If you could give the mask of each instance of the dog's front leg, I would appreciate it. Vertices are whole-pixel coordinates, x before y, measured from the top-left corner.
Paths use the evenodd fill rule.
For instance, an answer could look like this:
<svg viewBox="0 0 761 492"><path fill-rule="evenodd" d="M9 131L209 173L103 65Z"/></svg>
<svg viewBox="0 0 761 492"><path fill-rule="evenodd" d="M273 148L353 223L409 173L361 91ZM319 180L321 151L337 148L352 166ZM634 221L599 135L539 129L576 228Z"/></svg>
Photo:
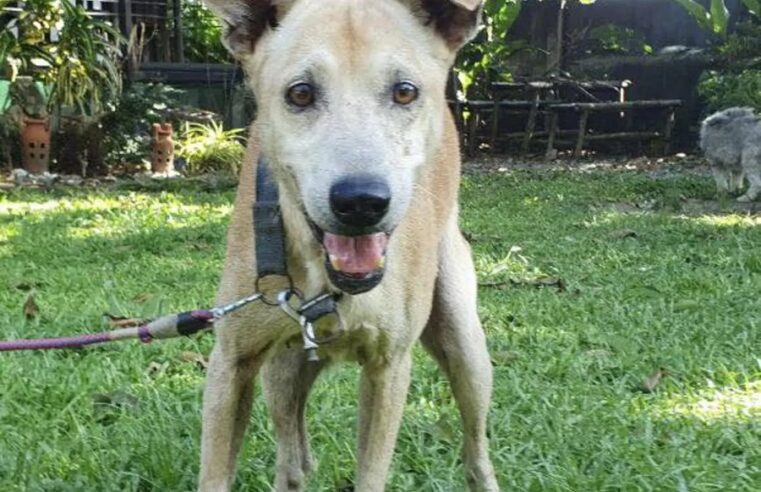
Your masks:
<svg viewBox="0 0 761 492"><path fill-rule="evenodd" d="M211 355L204 395L201 465L199 492L224 492L231 489L234 477L236 458L241 446L250 415L253 396L253 380L261 365L261 357L253 356L242 359L231 357L224 353L218 341Z"/></svg>
<svg viewBox="0 0 761 492"><path fill-rule="evenodd" d="M421 337L422 344L434 357L450 381L461 415L464 433L463 460L468 484L471 490L481 492L498 492L499 488L489 456L486 426L492 388L492 369L484 332L478 317L476 296L477 280L469 248L453 222L440 247L440 268L437 280L433 308L428 324Z"/></svg>
<svg viewBox="0 0 761 492"><path fill-rule="evenodd" d="M402 353L380 362L366 363L363 368L360 385L360 408L358 438L358 453L357 492L380 492L384 490L409 386L411 366L411 347Z"/></svg>
<svg viewBox="0 0 761 492"><path fill-rule="evenodd" d="M745 176L743 170L735 170L731 173L730 180L730 192L733 193L740 192L744 185Z"/></svg>
<svg viewBox="0 0 761 492"><path fill-rule="evenodd" d="M717 188L718 193L722 194L726 193L730 191L730 179L729 172L722 166L712 166L712 172Z"/></svg>
<svg viewBox="0 0 761 492"><path fill-rule="evenodd" d="M761 192L761 151L748 152L743 156L743 169L749 184L748 188L744 195L736 199L740 202L750 202L755 200Z"/></svg>
<svg viewBox="0 0 761 492"><path fill-rule="evenodd" d="M299 491L304 489L306 475L312 470L313 465L308 440L305 417L305 410L308 393L325 362L309 362L302 347L296 347L283 350L265 364L262 371L262 378L264 393L277 435L277 469L274 491Z"/></svg>

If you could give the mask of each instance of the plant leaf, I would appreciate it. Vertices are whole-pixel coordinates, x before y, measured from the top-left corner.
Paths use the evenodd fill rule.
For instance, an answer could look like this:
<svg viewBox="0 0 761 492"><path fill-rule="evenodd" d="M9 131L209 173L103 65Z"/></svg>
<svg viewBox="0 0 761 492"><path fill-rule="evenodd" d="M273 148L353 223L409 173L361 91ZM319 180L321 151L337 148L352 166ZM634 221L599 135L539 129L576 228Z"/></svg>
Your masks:
<svg viewBox="0 0 761 492"><path fill-rule="evenodd" d="M684 8L688 13L694 17L702 29L707 30L712 30L712 27L710 19L710 15L705 8L694 0L675 0L678 4Z"/></svg>
<svg viewBox="0 0 761 492"><path fill-rule="evenodd" d="M761 15L761 0L742 0L744 4L750 13L756 16Z"/></svg>
<svg viewBox="0 0 761 492"><path fill-rule="evenodd" d="M726 33L729 19L729 12L725 4L724 0L711 0L710 13L712 29L716 33L722 35Z"/></svg>
<svg viewBox="0 0 761 492"><path fill-rule="evenodd" d="M34 292L30 292L23 306L23 313L27 319L31 319L36 318L39 314L39 308L35 300L35 296Z"/></svg>

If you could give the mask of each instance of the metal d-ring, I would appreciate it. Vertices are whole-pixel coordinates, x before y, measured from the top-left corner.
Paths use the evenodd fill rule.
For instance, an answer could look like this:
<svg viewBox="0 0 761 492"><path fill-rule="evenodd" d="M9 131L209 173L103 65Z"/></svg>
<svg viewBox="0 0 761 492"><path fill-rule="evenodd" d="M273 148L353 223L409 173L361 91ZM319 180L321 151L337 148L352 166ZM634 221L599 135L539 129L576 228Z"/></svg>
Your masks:
<svg viewBox="0 0 761 492"><path fill-rule="evenodd" d="M279 306L284 313L301 325L302 323L302 317L297 310L292 307L289 302L294 296L302 303L304 296L298 289L292 287L282 290L278 293L276 302L273 305Z"/></svg>
<svg viewBox="0 0 761 492"><path fill-rule="evenodd" d="M332 313L337 317L337 322L338 330L332 333L328 336L322 338L315 336L313 332L306 335L309 340L313 343L317 345L321 345L328 344L333 342L342 336L345 331L345 325L343 319L337 309Z"/></svg>
<svg viewBox="0 0 761 492"><path fill-rule="evenodd" d="M303 300L303 296L300 291L294 287L294 282L290 275L286 273L287 274L270 274L257 277L255 284L255 291L262 294L261 301L265 304L274 307L281 305L279 298L283 292L287 292L296 293L299 299ZM260 284L261 280L273 276L277 276L284 277L287 281L288 286L284 289L278 292L277 296L273 298L262 292L261 293Z"/></svg>

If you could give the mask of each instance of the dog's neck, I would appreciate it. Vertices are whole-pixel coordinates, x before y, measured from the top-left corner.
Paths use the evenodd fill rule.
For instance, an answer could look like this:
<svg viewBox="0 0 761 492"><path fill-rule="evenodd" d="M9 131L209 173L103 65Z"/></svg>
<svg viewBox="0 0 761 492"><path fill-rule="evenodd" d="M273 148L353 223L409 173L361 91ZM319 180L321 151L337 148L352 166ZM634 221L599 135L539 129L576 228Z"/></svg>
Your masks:
<svg viewBox="0 0 761 492"><path fill-rule="evenodd" d="M290 186L289 177L285 177L276 175L280 196L280 206L286 233L286 247L288 271L296 286L303 291L305 295L312 296L329 290L330 286L324 265L324 256L320 245L306 219L301 201L293 186Z"/></svg>

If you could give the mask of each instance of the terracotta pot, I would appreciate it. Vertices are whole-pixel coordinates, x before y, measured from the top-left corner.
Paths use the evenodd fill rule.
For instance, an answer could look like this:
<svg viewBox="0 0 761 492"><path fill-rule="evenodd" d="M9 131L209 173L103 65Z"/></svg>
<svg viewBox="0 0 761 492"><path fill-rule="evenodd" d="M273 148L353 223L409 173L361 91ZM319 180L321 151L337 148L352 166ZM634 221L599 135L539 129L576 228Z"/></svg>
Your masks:
<svg viewBox="0 0 761 492"><path fill-rule="evenodd" d="M153 144L151 164L151 170L155 173L165 173L174 170L174 154L173 129L171 123L153 124Z"/></svg>
<svg viewBox="0 0 761 492"><path fill-rule="evenodd" d="M49 120L25 118L21 136L22 150L22 165L24 169L30 173L37 174L46 173L49 169L51 133Z"/></svg>

